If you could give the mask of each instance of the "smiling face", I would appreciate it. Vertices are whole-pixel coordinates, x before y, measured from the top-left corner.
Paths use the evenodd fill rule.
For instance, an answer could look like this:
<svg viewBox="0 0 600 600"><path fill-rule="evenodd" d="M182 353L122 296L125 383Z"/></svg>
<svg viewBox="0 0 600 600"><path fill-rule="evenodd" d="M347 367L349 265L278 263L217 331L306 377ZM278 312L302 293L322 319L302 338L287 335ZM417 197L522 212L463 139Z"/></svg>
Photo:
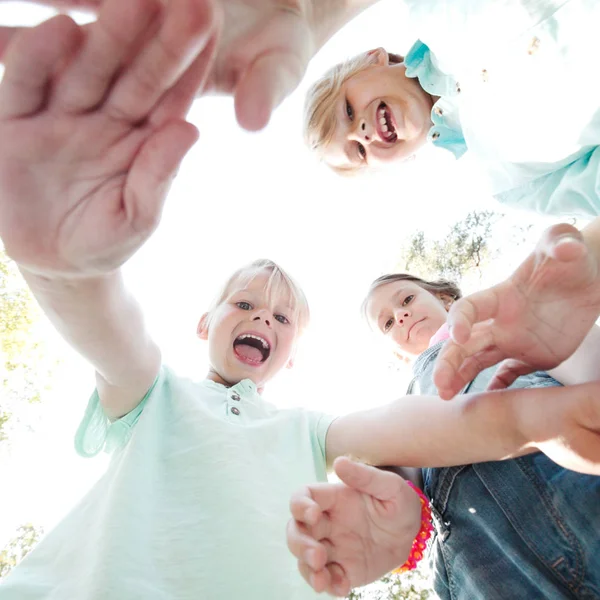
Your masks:
<svg viewBox="0 0 600 600"><path fill-rule="evenodd" d="M447 311L452 301L449 295L441 294L433 294L412 281L394 281L379 286L372 290L367 300L365 307L367 318L372 328L380 334L390 340L396 350L416 356L420 354L428 348L431 337L447 322Z"/></svg>
<svg viewBox="0 0 600 600"><path fill-rule="evenodd" d="M260 390L282 368L291 366L297 338L305 320L304 307L299 305L291 289L278 279L273 281L269 270L263 269L249 277L237 276L228 286L221 301L210 313L203 316L198 327L198 337L208 340L210 368L208 378L226 385L233 385L245 378L251 379Z"/></svg>
<svg viewBox="0 0 600 600"><path fill-rule="evenodd" d="M348 78L341 87L338 96L332 104L336 123L333 136L324 151L324 160L334 168L340 170L380 166L387 163L404 160L415 154L426 142L431 123L431 113L433 98L423 90L416 79L405 77L405 64L389 64L388 55L382 48L372 52L373 64Z"/></svg>

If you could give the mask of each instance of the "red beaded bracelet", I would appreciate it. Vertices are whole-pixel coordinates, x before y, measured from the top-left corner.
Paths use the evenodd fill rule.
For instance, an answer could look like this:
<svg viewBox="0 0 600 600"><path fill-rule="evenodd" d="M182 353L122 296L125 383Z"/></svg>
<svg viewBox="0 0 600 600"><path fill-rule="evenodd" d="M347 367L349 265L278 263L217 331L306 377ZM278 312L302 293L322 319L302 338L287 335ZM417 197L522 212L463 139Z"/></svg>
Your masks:
<svg viewBox="0 0 600 600"><path fill-rule="evenodd" d="M432 518L431 510L429 500L421 490L410 481L405 482L418 494L421 505L421 524L420 529L414 541L408 558L406 562L398 568L393 570L393 573L403 573L415 569L419 561L423 558L427 543L433 531Z"/></svg>

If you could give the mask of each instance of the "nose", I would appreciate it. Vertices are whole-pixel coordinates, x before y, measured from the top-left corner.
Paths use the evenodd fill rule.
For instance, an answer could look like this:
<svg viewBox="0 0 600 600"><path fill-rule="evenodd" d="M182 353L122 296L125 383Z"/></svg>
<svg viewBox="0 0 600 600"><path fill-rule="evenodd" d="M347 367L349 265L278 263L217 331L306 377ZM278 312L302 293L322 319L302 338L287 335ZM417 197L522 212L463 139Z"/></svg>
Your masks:
<svg viewBox="0 0 600 600"><path fill-rule="evenodd" d="M361 117L362 118L357 119L354 127L350 130L348 138L352 141L357 141L363 143L369 143L373 140L375 131L373 126L369 124L365 118Z"/></svg>
<svg viewBox="0 0 600 600"><path fill-rule="evenodd" d="M271 327L271 321L270 321L268 312L265 310L261 310L253 317L252 321L261 321L265 323L268 327Z"/></svg>
<svg viewBox="0 0 600 600"><path fill-rule="evenodd" d="M410 314L409 310L403 307L398 309L394 312L394 317L398 325L402 326L403 324L404 326L404 322L410 315Z"/></svg>

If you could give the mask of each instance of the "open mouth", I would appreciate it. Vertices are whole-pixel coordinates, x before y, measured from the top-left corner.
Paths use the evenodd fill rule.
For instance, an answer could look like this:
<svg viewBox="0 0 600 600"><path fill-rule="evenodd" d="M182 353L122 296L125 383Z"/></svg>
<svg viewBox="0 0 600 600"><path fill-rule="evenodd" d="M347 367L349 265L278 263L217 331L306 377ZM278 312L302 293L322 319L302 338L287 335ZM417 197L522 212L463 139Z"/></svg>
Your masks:
<svg viewBox="0 0 600 600"><path fill-rule="evenodd" d="M398 138L391 109L383 102L381 102L376 112L377 128L380 138L386 142L391 143L395 143Z"/></svg>
<svg viewBox="0 0 600 600"><path fill-rule="evenodd" d="M258 365L262 364L269 358L271 350L270 342L266 338L254 333L245 333L238 336L234 341L233 345L234 351L238 359L247 364L254 365Z"/></svg>

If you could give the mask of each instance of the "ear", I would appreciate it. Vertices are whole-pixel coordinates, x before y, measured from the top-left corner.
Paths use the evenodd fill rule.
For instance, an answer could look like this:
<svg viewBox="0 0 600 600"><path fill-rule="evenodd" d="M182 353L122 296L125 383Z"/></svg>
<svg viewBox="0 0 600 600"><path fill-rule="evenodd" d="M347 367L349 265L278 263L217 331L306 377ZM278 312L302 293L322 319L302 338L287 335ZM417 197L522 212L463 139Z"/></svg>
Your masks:
<svg viewBox="0 0 600 600"><path fill-rule="evenodd" d="M294 364L295 364L296 352L296 348L294 348L290 357L287 363L285 368L289 369L293 368Z"/></svg>
<svg viewBox="0 0 600 600"><path fill-rule="evenodd" d="M442 303L446 311L449 311L451 306L456 301L453 297L448 294L443 293L439 293L438 297Z"/></svg>
<svg viewBox="0 0 600 600"><path fill-rule="evenodd" d="M197 336L202 340L208 340L208 313L204 313L201 317L197 326Z"/></svg>
<svg viewBox="0 0 600 600"><path fill-rule="evenodd" d="M371 57L374 64L381 66L387 66L389 63L389 58L388 54L386 50L380 47L369 51L367 55Z"/></svg>

